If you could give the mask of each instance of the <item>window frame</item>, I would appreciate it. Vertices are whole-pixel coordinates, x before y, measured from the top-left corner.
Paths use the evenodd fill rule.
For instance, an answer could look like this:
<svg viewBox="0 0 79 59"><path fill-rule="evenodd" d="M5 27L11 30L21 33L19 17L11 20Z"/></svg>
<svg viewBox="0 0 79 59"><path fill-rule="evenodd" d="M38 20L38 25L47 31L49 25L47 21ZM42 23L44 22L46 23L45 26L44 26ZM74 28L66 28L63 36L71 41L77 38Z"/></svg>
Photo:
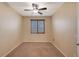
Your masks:
<svg viewBox="0 0 79 59"><path fill-rule="evenodd" d="M45 19L31 19L31 33L34 34L45 34ZM43 25L44 27L43 26L44 31L42 32L38 32L38 23L39 21L43 21ZM32 21L37 21L37 32L33 32L32 29Z"/></svg>

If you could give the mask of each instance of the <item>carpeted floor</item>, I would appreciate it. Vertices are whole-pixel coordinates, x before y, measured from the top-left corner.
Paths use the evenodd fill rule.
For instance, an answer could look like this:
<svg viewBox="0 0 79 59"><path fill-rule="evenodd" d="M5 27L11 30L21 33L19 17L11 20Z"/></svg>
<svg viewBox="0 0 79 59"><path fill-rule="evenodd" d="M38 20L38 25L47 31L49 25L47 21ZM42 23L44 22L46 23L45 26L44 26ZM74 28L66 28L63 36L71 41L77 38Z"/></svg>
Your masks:
<svg viewBox="0 0 79 59"><path fill-rule="evenodd" d="M54 47L51 43L45 42L25 42L23 43L12 51L12 52L7 55L7 57L64 57L62 53Z"/></svg>

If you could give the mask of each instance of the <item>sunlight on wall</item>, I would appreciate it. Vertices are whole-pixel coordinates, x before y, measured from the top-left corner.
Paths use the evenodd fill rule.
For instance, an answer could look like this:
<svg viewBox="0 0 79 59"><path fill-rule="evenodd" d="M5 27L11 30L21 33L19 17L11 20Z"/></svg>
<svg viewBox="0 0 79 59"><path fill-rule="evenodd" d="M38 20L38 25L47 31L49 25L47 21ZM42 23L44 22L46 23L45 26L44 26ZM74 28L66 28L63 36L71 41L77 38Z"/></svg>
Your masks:
<svg viewBox="0 0 79 59"><path fill-rule="evenodd" d="M62 30L63 31L63 30L67 30L69 26L69 22L67 20L54 20L54 26L56 28L56 30ZM58 29L57 29L58 28Z"/></svg>

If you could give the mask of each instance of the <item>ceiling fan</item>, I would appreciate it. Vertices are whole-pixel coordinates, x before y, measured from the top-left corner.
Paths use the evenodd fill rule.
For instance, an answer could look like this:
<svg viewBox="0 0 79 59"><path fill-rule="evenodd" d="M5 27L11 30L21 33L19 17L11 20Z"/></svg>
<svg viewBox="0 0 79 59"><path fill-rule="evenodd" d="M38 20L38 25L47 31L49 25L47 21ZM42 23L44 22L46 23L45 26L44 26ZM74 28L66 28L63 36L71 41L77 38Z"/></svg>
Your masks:
<svg viewBox="0 0 79 59"><path fill-rule="evenodd" d="M41 14L42 16L43 13L39 11L42 10L47 10L47 8L45 7L41 8L37 8L40 6L38 4L32 3L32 5L33 9L24 9L24 11L33 11L35 13Z"/></svg>

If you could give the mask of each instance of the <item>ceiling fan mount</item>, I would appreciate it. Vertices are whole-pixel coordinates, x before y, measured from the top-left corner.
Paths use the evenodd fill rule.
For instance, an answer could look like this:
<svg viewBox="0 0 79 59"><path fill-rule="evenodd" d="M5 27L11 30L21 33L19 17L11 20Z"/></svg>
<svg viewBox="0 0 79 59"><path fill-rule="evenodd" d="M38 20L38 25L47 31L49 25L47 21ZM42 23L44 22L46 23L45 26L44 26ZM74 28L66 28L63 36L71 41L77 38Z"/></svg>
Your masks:
<svg viewBox="0 0 79 59"><path fill-rule="evenodd" d="M34 11L34 13L37 13L42 15L43 13L39 11L42 10L47 10L47 8L46 7L40 8L39 9L39 5L34 3L32 3L32 5L33 9L24 9L24 11Z"/></svg>

